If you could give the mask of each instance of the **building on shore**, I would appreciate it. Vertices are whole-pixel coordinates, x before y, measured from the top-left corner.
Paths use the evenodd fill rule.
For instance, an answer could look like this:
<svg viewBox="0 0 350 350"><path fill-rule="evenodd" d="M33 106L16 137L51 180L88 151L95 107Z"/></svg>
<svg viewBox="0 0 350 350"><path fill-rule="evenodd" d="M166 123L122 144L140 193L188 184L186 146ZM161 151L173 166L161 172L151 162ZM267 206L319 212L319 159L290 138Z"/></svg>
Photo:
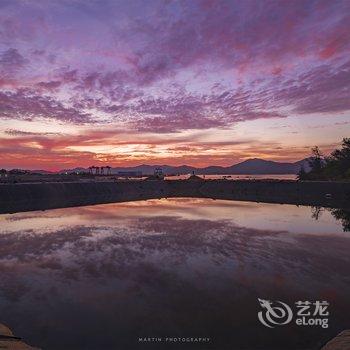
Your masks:
<svg viewBox="0 0 350 350"><path fill-rule="evenodd" d="M163 168L159 168L159 167L155 169L154 172L154 176L158 179L163 180L165 176L162 169Z"/></svg>
<svg viewBox="0 0 350 350"><path fill-rule="evenodd" d="M146 180L164 180L165 176L162 169L160 168L156 168L153 175L148 176Z"/></svg>

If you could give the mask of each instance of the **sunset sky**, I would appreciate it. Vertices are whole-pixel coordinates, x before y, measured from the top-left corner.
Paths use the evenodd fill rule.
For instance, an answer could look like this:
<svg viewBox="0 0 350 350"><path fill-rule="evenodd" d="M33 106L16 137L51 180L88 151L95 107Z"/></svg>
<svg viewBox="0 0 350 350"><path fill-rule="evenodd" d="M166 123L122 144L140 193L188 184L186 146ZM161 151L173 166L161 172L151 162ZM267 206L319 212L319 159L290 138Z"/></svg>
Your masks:
<svg viewBox="0 0 350 350"><path fill-rule="evenodd" d="M309 155L311 146L318 145L326 153L338 146L343 137L350 137L350 1L276 0L185 1L113 0L0 0L0 167L56 170L91 165L131 166L141 164L202 165L230 165L254 157L280 161L297 161Z"/></svg>

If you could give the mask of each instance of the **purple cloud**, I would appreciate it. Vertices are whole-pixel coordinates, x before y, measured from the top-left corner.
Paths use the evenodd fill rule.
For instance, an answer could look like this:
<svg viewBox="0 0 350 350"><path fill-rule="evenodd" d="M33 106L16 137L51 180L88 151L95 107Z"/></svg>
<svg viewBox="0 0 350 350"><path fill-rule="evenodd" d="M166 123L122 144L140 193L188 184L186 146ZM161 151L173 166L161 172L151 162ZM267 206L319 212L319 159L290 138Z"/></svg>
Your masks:
<svg viewBox="0 0 350 350"><path fill-rule="evenodd" d="M22 89L15 92L0 92L0 117L2 118L26 120L32 120L36 118L54 119L62 121L78 123L92 122L90 115L71 107L65 107L62 103L57 101L50 97L43 95L38 95L34 92L29 90Z"/></svg>
<svg viewBox="0 0 350 350"><path fill-rule="evenodd" d="M43 89L46 90L53 91L60 87L62 83L61 81L50 81L46 82L41 82L37 84L38 87Z"/></svg>
<svg viewBox="0 0 350 350"><path fill-rule="evenodd" d="M24 66L24 65L29 62L16 50L18 49L10 48L4 52L0 55L0 65L5 69L15 70Z"/></svg>
<svg viewBox="0 0 350 350"><path fill-rule="evenodd" d="M320 113L331 112L340 112L350 110L350 60L338 67L327 65L318 66L311 70L298 76L294 79L285 82L281 88L272 90L269 94L271 99L274 98L276 105L282 105L287 103L292 106L294 106L294 110L299 113L304 114L320 112Z"/></svg>
<svg viewBox="0 0 350 350"><path fill-rule="evenodd" d="M140 131L175 132L188 129L222 128L248 120L285 117L295 113L299 114L345 112L350 109L349 72L350 33L349 29L350 15L348 1L309 1L299 0L287 2L246 0L248 1L180 1L176 2L138 1L133 3L108 1L102 6L97 2L76 1L72 4L53 1L40 6L32 2L13 1L3 6L0 18L0 35L2 42L0 53L0 86L1 118L23 119L46 118L68 122L81 123L96 122L97 115L101 114L100 122L124 122L126 127L134 127Z"/></svg>

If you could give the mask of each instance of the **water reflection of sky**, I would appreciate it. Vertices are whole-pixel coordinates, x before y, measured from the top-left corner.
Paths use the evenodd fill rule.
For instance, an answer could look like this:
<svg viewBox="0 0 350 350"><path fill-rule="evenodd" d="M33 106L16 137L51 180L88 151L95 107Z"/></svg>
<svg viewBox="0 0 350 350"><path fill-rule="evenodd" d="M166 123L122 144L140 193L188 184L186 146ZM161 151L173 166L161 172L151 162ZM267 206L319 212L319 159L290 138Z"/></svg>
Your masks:
<svg viewBox="0 0 350 350"><path fill-rule="evenodd" d="M138 336L211 336L213 349L233 349L240 346L246 349L317 349L320 344L344 328L350 328L350 303L347 298L350 293L350 236L327 210L317 221L311 218L311 209L306 207L199 199L164 199L24 213L0 216L0 303L1 319L32 344L51 349L136 349ZM257 297L282 300L289 302L308 299L329 300L333 308L330 329L306 329L290 326L276 330L273 334L258 323L256 316L258 310ZM285 342L286 336L293 336L293 341ZM156 345L149 344L145 348L150 349Z"/></svg>

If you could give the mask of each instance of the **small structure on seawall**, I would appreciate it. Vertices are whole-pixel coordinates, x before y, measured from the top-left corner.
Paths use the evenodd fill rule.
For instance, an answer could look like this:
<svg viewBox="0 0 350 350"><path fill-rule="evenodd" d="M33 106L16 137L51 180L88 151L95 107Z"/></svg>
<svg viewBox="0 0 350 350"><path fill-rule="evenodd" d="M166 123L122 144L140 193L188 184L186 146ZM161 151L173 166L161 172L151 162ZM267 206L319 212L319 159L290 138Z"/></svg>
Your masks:
<svg viewBox="0 0 350 350"><path fill-rule="evenodd" d="M22 341L19 337L15 336L9 328L3 324L0 323L0 349L17 350L40 350L39 348L33 347L30 346Z"/></svg>
<svg viewBox="0 0 350 350"><path fill-rule="evenodd" d="M199 176L195 175L194 170L191 175L187 180L194 181L205 181L204 179Z"/></svg>
<svg viewBox="0 0 350 350"><path fill-rule="evenodd" d="M147 177L145 180L164 180L165 175L164 174L161 168L157 168L154 170L154 174Z"/></svg>

